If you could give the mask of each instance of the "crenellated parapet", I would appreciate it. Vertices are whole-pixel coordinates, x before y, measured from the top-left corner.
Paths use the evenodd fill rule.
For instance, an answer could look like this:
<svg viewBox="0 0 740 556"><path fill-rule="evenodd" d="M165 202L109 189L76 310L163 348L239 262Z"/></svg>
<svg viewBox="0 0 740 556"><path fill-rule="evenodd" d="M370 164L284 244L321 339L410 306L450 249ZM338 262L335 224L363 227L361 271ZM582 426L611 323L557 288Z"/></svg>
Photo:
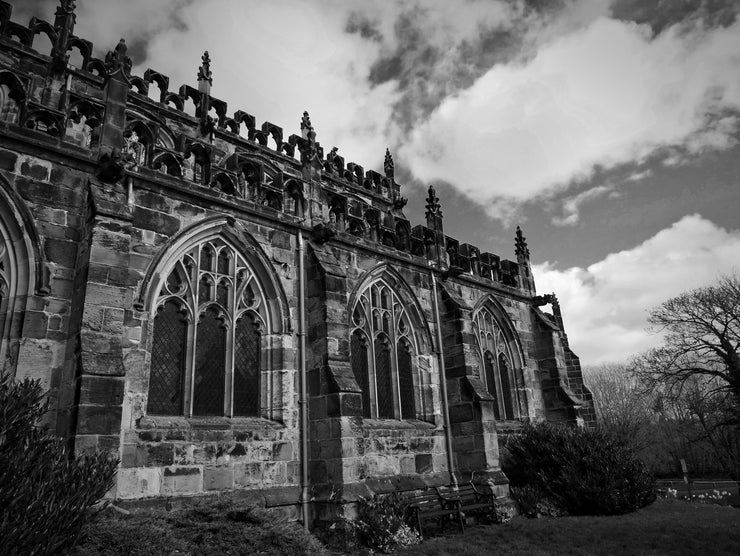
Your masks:
<svg viewBox="0 0 740 556"><path fill-rule="evenodd" d="M157 184L175 184L197 194L227 201L249 211L314 231L316 241L340 240L354 242L401 257L417 257L450 276L466 276L490 281L534 295L528 248L525 257L518 231L516 246L517 261L506 260L444 234L441 204L432 187L428 194L425 225L412 225L403 210L407 203L395 178L395 164L389 148L385 153L382 173L345 159L338 147L323 149L307 111L301 117L299 133L287 135L281 127L267 120L259 124L255 116L241 109L230 112L227 103L212 95L214 81L209 54L204 53L196 75L196 87L186 84L173 91L168 75L148 68L142 76L132 75L133 62L128 55L124 38L101 60L92 56L93 44L74 35L75 1L61 0L53 24L33 17L27 26L11 21L12 6L0 0L0 45L11 54L0 62L0 79L3 126L19 134L77 150L80 156L99 164L98 178L112 183L121 182L126 176ZM49 53L34 50L35 38L41 34L47 35L53 47ZM33 80L32 75L47 75L47 80ZM74 54L77 66L69 61Z"/></svg>

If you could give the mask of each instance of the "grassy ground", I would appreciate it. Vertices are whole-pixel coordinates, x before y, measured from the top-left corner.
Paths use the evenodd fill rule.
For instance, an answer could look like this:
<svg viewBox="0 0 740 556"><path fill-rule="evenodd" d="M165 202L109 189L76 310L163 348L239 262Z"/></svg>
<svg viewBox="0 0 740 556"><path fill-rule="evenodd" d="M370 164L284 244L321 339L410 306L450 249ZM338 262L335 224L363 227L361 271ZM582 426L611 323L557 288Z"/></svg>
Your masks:
<svg viewBox="0 0 740 556"><path fill-rule="evenodd" d="M740 509L734 507L676 501L659 500L649 507L629 515L608 517L570 517L529 519L518 517L504 525L481 525L468 527L464 533L429 538L420 545L397 551L398 556L425 555L471 556L476 555L575 555L740 554ZM76 552L76 556L208 556L260 554L283 555L304 555L341 554L333 551L326 551L316 539L302 531L300 525L239 503L225 499L216 503L195 502L176 510L152 509L124 516L109 510L86 528L84 540ZM355 556L370 554L368 549L354 551Z"/></svg>
<svg viewBox="0 0 740 556"><path fill-rule="evenodd" d="M418 555L447 555L464 556L496 554L501 555L593 555L616 554L625 555L692 554L740 554L740 509L733 507L675 501L659 500L650 506L632 514L609 517L572 517L529 519L519 517L504 525L483 525L467 528L463 535L450 535L428 539L420 545L399 551L403 556Z"/></svg>

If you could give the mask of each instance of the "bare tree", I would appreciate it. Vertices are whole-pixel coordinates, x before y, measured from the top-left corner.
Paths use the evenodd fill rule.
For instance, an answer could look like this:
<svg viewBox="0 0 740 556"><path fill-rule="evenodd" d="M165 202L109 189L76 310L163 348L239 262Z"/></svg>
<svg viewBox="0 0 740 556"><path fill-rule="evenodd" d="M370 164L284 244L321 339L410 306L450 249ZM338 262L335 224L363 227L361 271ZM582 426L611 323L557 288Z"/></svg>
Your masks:
<svg viewBox="0 0 740 556"><path fill-rule="evenodd" d="M631 367L650 392L659 393L666 399L676 401L700 426L705 438L713 447L719 460L725 462L726 469L734 475L740 475L737 453L740 418L740 279L735 275L722 278L714 285L689 291L666 301L652 310L648 320L655 330L664 332L664 342L662 346L648 351L634 358Z"/></svg>
<svg viewBox="0 0 740 556"><path fill-rule="evenodd" d="M583 374L585 383L593 395L596 415L598 424L632 445L636 450L641 450L651 443L650 424L654 419L654 413L652 409L652 399L644 393L641 383L624 364L605 364L600 366L583 368Z"/></svg>

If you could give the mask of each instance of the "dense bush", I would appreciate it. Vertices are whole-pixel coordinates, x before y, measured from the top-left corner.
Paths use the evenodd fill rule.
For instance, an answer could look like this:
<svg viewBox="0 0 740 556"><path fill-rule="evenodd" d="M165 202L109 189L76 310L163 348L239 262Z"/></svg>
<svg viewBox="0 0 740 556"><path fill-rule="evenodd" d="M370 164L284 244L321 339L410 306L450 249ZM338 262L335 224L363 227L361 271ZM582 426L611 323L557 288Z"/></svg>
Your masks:
<svg viewBox="0 0 740 556"><path fill-rule="evenodd" d="M62 554L75 544L80 530L92 506L103 497L112 485L118 462L101 453L72 459L61 439L38 425L48 407L39 382L28 380L17 382L6 376L0 378L0 536L3 554L33 555Z"/></svg>
<svg viewBox="0 0 740 556"><path fill-rule="evenodd" d="M548 495L536 486L528 485L518 487L510 487L510 494L512 499L516 501L520 514L530 518L549 517L559 517L567 514L557 503L550 499Z"/></svg>
<svg viewBox="0 0 740 556"><path fill-rule="evenodd" d="M545 423L527 425L519 435L512 436L507 443L507 456L503 461L503 468L513 487L530 487L543 494L543 503L555 503L562 511L576 515L610 515L626 513L647 505L655 499L654 480L630 447L607 432Z"/></svg>
<svg viewBox="0 0 740 556"><path fill-rule="evenodd" d="M326 550L316 538L304 530L301 525L246 503L224 496L217 500L210 499L193 502L184 507L170 511L159 509L140 510L129 515L122 515L109 512L85 527L83 540L75 552L76 556L112 556L122 554L133 556L162 556L196 554L200 556L243 555L257 554L279 556L288 554L299 556L319 556L326 554Z"/></svg>
<svg viewBox="0 0 740 556"><path fill-rule="evenodd" d="M363 545L387 553L398 547L413 545L421 542L421 537L416 531L408 526L404 518L404 507L395 496L376 496L372 498L361 498L358 503L358 514L355 520L348 521L347 524L357 537L357 541Z"/></svg>

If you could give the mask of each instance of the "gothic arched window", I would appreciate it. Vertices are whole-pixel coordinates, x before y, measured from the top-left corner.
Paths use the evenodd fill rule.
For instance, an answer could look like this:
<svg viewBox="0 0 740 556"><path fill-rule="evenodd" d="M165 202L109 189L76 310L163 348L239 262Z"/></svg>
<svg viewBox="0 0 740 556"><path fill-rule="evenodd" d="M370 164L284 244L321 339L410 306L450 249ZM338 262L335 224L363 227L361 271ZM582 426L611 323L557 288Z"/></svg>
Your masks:
<svg viewBox="0 0 740 556"><path fill-rule="evenodd" d="M482 377L490 394L495 398L494 413L496 419L515 419L519 417L519 411L517 394L514 387L516 383L512 361L512 354L510 343L497 319L488 307L484 306L474 315L473 326L479 350L479 356L482 366Z"/></svg>
<svg viewBox="0 0 740 556"><path fill-rule="evenodd" d="M354 375L362 391L363 413L365 417L412 419L417 417L417 392L418 383L415 379L415 342L410 319L406 308L397 294L382 278L371 283L358 295L352 308L351 363Z"/></svg>
<svg viewBox="0 0 740 556"><path fill-rule="evenodd" d="M177 260L164 281L154 304L153 330L148 405L148 413L161 415L232 416L260 416L261 412L262 337L269 329L264 292L251 266L231 245L221 238L204 240L193 246Z"/></svg>
<svg viewBox="0 0 740 556"><path fill-rule="evenodd" d="M12 273L12 262L10 259L10 252L7 244L8 240L4 234L0 233L0 356L0 372L2 370L5 353L6 336L5 331L6 325L9 321L8 306L10 299L13 278ZM0 232L2 231L2 222L0 222Z"/></svg>

